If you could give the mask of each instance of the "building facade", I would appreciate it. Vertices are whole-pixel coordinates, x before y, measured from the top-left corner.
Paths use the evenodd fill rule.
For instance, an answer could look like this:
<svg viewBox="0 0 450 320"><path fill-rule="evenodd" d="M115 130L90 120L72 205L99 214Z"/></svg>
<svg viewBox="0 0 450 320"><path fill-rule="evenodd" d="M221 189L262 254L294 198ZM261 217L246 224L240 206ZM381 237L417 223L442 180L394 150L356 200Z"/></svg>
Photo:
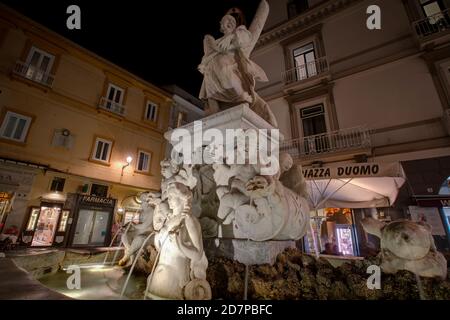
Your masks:
<svg viewBox="0 0 450 320"><path fill-rule="evenodd" d="M169 124L169 130L177 128L186 124L191 123L204 117L204 113L203 104L199 99L193 96L181 88L175 85L171 85L163 87L169 94L170 92L173 102L173 103L170 109ZM170 142L166 146L166 158L170 157L170 153L172 149Z"/></svg>
<svg viewBox="0 0 450 320"><path fill-rule="evenodd" d="M112 229L125 222L139 219L140 192L160 189L160 162L164 156L166 146L163 134L168 128L170 111L173 101L170 94L96 55L8 8L2 5L0 12L0 190L1 199L0 213L3 232L17 233L25 245L35 246L102 246L109 245Z"/></svg>
<svg viewBox="0 0 450 320"><path fill-rule="evenodd" d="M306 168L343 163L374 162L401 162L407 178L396 203L389 208L352 209L342 208L330 208L323 213L327 223L333 220L339 224L352 224L353 241L366 242L357 223L358 217L374 215L387 220L408 217L415 208L421 208L417 201L422 198L449 197L438 193L450 174L450 20L448 0L278 0L269 1L271 11L264 30L252 55L252 59L266 71L270 82L258 84L257 91L268 102L278 121L280 130L286 137L282 147ZM449 225L442 208L436 208L442 223L442 229L433 232L443 250L449 247ZM366 22L379 8L381 29L370 29ZM362 246L353 249L353 255L364 254L370 250ZM349 216L341 219L334 215Z"/></svg>
<svg viewBox="0 0 450 320"><path fill-rule="evenodd" d="M201 100L193 96L181 88L175 85L164 86L165 90L170 93L174 102L171 109L170 113L169 128L173 129L195 121L200 119L204 117L204 109L203 104Z"/></svg>

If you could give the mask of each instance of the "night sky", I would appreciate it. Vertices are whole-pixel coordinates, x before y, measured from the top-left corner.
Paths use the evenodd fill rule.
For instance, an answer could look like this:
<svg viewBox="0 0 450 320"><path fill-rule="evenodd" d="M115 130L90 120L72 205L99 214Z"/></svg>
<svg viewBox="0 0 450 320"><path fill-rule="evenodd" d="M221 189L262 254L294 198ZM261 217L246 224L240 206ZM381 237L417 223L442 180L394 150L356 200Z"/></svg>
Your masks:
<svg viewBox="0 0 450 320"><path fill-rule="evenodd" d="M220 36L219 23L222 16L232 7L239 7L246 15L247 24L251 22L260 0L177 0L173 1L163 0L129 0L125 1L87 0L0 0L0 1L41 24L146 80L159 86L172 84L176 84L197 97L203 76L196 69L203 55L203 38L205 34L211 34L216 38ZM78 4L81 9L81 30L68 30L66 26L67 15L66 10L70 4Z"/></svg>

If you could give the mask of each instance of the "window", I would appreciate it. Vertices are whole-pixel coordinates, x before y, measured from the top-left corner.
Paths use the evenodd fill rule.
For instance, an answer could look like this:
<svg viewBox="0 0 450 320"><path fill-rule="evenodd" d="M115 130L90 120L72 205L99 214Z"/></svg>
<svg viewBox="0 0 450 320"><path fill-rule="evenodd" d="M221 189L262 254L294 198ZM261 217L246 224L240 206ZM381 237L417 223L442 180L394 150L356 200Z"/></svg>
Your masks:
<svg viewBox="0 0 450 320"><path fill-rule="evenodd" d="M158 105L152 102L148 101L146 105L145 112L145 120L150 120L148 121L156 122L157 118L158 109Z"/></svg>
<svg viewBox="0 0 450 320"><path fill-rule="evenodd" d="M106 108L111 109L114 102L116 104L122 105L124 94L124 89L121 88L112 84L109 84L106 97L107 99Z"/></svg>
<svg viewBox="0 0 450 320"><path fill-rule="evenodd" d="M315 63L316 57L314 45L311 41L311 43L295 49L293 51L294 65L296 69L296 74L297 80L301 80L317 75L316 61Z"/></svg>
<svg viewBox="0 0 450 320"><path fill-rule="evenodd" d="M108 195L108 186L97 184L92 184L91 189L90 195L95 196L101 197L105 197L105 199Z"/></svg>
<svg viewBox="0 0 450 320"><path fill-rule="evenodd" d="M69 210L62 210L62 214L59 225L58 230L58 232L65 232L66 230L68 219L70 212Z"/></svg>
<svg viewBox="0 0 450 320"><path fill-rule="evenodd" d="M50 189L50 191L59 192L63 192L64 187L65 183L65 179L63 178L55 177L52 181Z"/></svg>
<svg viewBox="0 0 450 320"><path fill-rule="evenodd" d="M425 37L441 32L448 30L450 27L450 18L449 11L445 5L445 1L439 0L418 0L422 10L422 14L425 18L414 23L417 35L420 37Z"/></svg>
<svg viewBox="0 0 450 320"><path fill-rule="evenodd" d="M125 109L123 105L125 97L125 89L122 88L111 83L109 83L106 91L105 95L100 98L99 108L104 109L108 111L116 114L120 116L125 116Z"/></svg>
<svg viewBox="0 0 450 320"><path fill-rule="evenodd" d="M424 13L426 17L427 17L433 16L441 12L444 8L444 7L441 1L435 0L420 0L421 5ZM432 23L431 20L430 23Z"/></svg>
<svg viewBox="0 0 450 320"><path fill-rule="evenodd" d="M300 109L300 114L303 131L303 134L305 138L304 150L305 154L309 154L328 151L329 145L328 136L322 134L327 132L326 122L324 108L322 104L317 105Z"/></svg>
<svg viewBox="0 0 450 320"><path fill-rule="evenodd" d="M40 212L40 208L33 207L31 210L30 216L27 224L26 231L33 231L35 230L38 219Z"/></svg>
<svg viewBox="0 0 450 320"><path fill-rule="evenodd" d="M50 72L52 68L54 60L54 56L48 53L33 46L31 49L26 61L26 64L28 67L26 71L25 77L39 82L46 81L47 76Z"/></svg>
<svg viewBox="0 0 450 320"><path fill-rule="evenodd" d="M19 142L25 142L25 141L32 119L31 117L19 114L11 111L7 111L2 124L0 128L0 136L3 138Z"/></svg>
<svg viewBox="0 0 450 320"><path fill-rule="evenodd" d="M96 137L92 155L92 159L94 160L103 162L108 163L110 158L112 146L113 142L99 137Z"/></svg>
<svg viewBox="0 0 450 320"><path fill-rule="evenodd" d="M304 137L324 133L327 131L326 126L324 107L321 103L318 105L304 108L300 110L300 115L302 122L303 131Z"/></svg>
<svg viewBox="0 0 450 320"><path fill-rule="evenodd" d="M138 159L137 164L136 171L140 172L144 172L148 173L150 172L151 154L150 152L146 152L141 150L138 150Z"/></svg>

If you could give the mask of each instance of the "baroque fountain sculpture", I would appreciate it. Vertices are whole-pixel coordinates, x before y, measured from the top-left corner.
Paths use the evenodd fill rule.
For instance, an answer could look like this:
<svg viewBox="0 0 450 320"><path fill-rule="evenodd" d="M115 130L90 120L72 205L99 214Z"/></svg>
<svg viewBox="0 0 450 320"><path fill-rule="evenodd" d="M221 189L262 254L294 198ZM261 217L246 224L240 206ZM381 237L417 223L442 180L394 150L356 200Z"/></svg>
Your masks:
<svg viewBox="0 0 450 320"><path fill-rule="evenodd" d="M218 251L220 242L230 241L233 245L226 247L235 255L230 257L247 265L252 264L273 263L265 254L270 253L275 256L287 247L295 245L294 241L304 237L310 225L310 219L307 190L301 166L295 164L288 153L278 154L278 144L276 150L277 170L269 175L264 169L268 165L260 161L250 164L251 147L234 151L246 160L237 165L230 156L216 151L225 147L225 143L216 141L198 146L194 153L199 151L214 161L193 164L185 160L186 155L175 148L177 140L174 136L190 136L199 129L193 123L168 132L164 136L173 145L172 158L161 161L161 193L147 193L142 196L144 221L142 225L128 227L122 237L126 252L119 265L127 265L137 259L147 240L152 239L157 252L147 283L146 296L155 299L211 299L211 289L206 277L208 262L205 250L207 241L212 239L217 246L212 251ZM211 128L223 133L227 129L239 129L246 133L251 130L277 129L277 122L267 103L255 92L255 80L268 81L264 71L249 59L267 18L269 8L266 0L262 0L248 31L245 26L237 26L233 16L225 15L221 21L221 30L225 35L216 40L208 34L204 39L204 56L198 70L205 76L199 97L205 101L207 114L200 127L204 129ZM442 259L434 248L429 230L404 224L397 228L366 223L367 231L382 237L383 268L386 272L407 269L425 276L443 276ZM410 267L411 250L399 249L407 255L398 254L398 238L409 227L418 232L424 233L419 247L424 255L411 258L421 260L424 265L433 264L431 273L422 272L415 267ZM388 252L398 255L398 259L388 258ZM259 140L256 146L258 150L264 148ZM269 134L263 139L273 141L273 137Z"/></svg>
<svg viewBox="0 0 450 320"><path fill-rule="evenodd" d="M144 221L142 225L128 227L122 238L125 248L125 254L119 264L128 266L151 236L158 253L153 264L153 269L147 280L146 296L155 299L211 299L211 289L206 279L207 260L203 246L203 237L222 238L222 228L228 228L228 237L244 240L243 250L255 250L245 245L250 241L282 240L291 242L304 236L309 225L309 208L305 197L305 188L301 167L294 165L291 157L285 153L278 160L278 148L276 163L282 162L274 174L264 174L264 163L254 163L234 164L233 160L217 156L213 150L225 146L215 143L209 150L211 156L216 161L212 164L191 165L183 160L184 154L172 153L172 158L161 161L161 194L151 193L143 195ZM222 38L215 40L209 35L205 36L204 43L205 54L199 67L204 76L200 97L206 101L208 117L203 121L216 117L224 120L226 129L228 116L222 116L229 108L244 111L257 125L253 128L257 130L263 125L267 129L276 129L276 120L269 107L255 92L255 80L268 81L264 71L248 58L267 19L269 8L267 2L263 0L259 6L254 19L248 30L243 26L237 26L234 17L226 14L221 21ZM249 158L249 150L244 150L244 157ZM166 132L166 138L173 135Z"/></svg>

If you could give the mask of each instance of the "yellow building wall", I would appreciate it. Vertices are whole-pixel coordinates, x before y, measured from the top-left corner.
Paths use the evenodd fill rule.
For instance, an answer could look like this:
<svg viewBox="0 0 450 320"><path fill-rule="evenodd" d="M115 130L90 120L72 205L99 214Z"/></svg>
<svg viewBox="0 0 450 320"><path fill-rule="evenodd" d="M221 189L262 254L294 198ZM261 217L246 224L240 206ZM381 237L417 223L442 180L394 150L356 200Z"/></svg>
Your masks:
<svg viewBox="0 0 450 320"><path fill-rule="evenodd" d="M148 189L159 189L160 178L159 163L162 159L165 145L163 133L167 127L171 102L170 97L142 84L136 87L133 79L127 79L128 75L121 74L121 70L110 71L111 67L107 66L102 70L96 65L66 54L60 56L52 89L45 90L38 85L33 85L17 76L11 77L11 72L16 61L20 59L21 51L26 47L27 39L20 31L10 29L3 41L0 50L0 65L3 71L0 75L0 84L2 92L0 96L0 112L10 109L19 113L34 115L34 120L30 128L26 144L18 145L4 140L0 141L0 156L26 161L36 162L67 173ZM98 109L98 105L109 79L115 83L122 81L121 85L126 91L125 108L127 113L123 119ZM95 136L107 138L114 142L109 166L93 163L89 160ZM70 130L74 137L73 149L51 146L54 131L62 128ZM146 175L135 172L138 148L151 151L152 157L150 175ZM145 102L149 99L159 104L157 125L143 120ZM134 160L121 177L121 170L127 156L132 156Z"/></svg>
<svg viewBox="0 0 450 320"><path fill-rule="evenodd" d="M163 134L168 128L170 109L173 103L170 94L137 77L22 16L2 9L0 13L0 122L6 110L33 116L33 120L25 143L17 143L0 138L0 158L4 158L40 164L49 167L48 171L38 173L35 177L31 192L27 196L27 206L39 206L46 196L55 197L55 202L59 196L50 194L50 185L54 177L66 178L63 195L80 192L80 187L85 184L95 183L109 186L108 196L117 199L116 209L122 206L123 200L144 191L160 189L160 162L163 158L166 144ZM31 44L55 56L53 71L54 79L52 87L48 88L13 73L16 62L25 60ZM112 83L125 89L124 106L126 110L125 116L121 117L98 108L101 98L105 96L108 83ZM108 166L90 161L95 136L106 138L114 142ZM54 131L68 128L74 140L72 149L52 146ZM149 175L135 172L139 148L152 154ZM158 104L158 118L155 124L143 119L147 100ZM21 219L25 222L28 212L21 207L19 212L11 212L13 224L19 224ZM134 158L131 164L122 171L128 156Z"/></svg>

